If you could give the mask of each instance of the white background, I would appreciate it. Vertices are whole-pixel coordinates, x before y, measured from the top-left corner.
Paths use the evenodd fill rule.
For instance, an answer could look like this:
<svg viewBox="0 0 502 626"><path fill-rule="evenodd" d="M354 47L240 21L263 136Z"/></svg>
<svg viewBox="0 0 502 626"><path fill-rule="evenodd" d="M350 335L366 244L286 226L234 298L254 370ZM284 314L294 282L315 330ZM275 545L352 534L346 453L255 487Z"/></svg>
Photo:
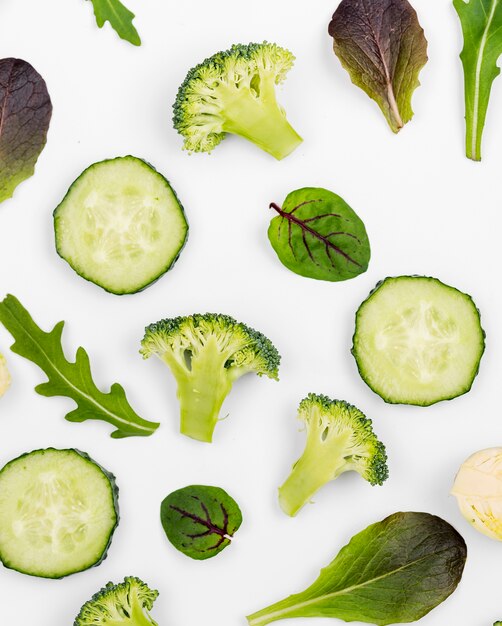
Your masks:
<svg viewBox="0 0 502 626"><path fill-rule="evenodd" d="M162 592L153 612L160 626L245 625L244 616L307 586L356 532L398 510L426 511L443 516L463 534L470 550L465 574L457 593L423 620L424 626L489 626L502 616L501 545L477 533L463 520L449 491L459 465L475 450L502 444L500 397L502 352L500 262L500 164L502 160L502 82L495 83L485 136L483 164L472 163L463 156L463 105L460 26L450 0L413 0L429 42L429 60L414 98L415 118L398 136L393 136L376 105L352 84L332 52L327 26L337 0L212 0L127 0L144 43L140 49L120 40L107 24L101 32L95 25L91 3L78 0L3 0L0 7L0 58L12 56L31 62L47 81L55 110L47 143L35 172L0 209L0 293L15 293L45 330L66 319L64 342L69 357L80 344L88 349L96 382L103 387L121 381L138 413L163 425L152 438L112 441L105 423L69 424L63 417L74 406L67 399L38 397L32 389L45 378L36 366L9 352L10 336L0 329L0 350L7 355L13 386L0 403L0 465L28 450L49 446L82 448L118 477L122 520L106 560L100 567L54 582L0 569L1 625L70 626L82 603L108 581L135 574ZM387 405L362 383L350 353L355 311L378 279L406 273L430 274L473 295L482 315L488 345L478 379L469 395L428 409ZM91 162L126 154L146 158L171 180L185 207L190 224L190 239L175 268L145 292L125 298L111 295L78 277L54 252L52 212L72 182ZM271 40L292 49L298 59L279 95L291 121L306 142L281 163L242 140L229 136L211 156L186 154L171 124L171 103L188 69L209 55L236 42ZM270 336L283 355L280 384L250 375L236 384L223 409L230 419L219 425L212 447L179 436L174 379L160 361L142 361L138 351L144 325L161 318L210 310L230 314ZM384 487L371 487L355 473L329 485L293 520L280 511L275 492L304 446L295 418L298 402L310 390L353 402L371 418L390 455L390 477ZM323 186L340 194L364 219L374 252L369 272L347 283L334 284L301 278L282 267L266 239L270 201L281 203L289 191L305 186ZM194 562L176 551L166 540L158 519L160 501L171 491L194 482L223 486L240 503L245 519L233 545L211 561Z"/></svg>

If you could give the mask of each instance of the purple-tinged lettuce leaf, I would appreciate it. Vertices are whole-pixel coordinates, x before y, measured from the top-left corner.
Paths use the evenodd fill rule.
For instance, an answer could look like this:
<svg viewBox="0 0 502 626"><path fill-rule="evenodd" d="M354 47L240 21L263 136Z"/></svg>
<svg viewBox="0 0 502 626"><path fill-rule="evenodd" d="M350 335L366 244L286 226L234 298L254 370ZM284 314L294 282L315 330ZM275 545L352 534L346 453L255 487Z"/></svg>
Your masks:
<svg viewBox="0 0 502 626"><path fill-rule="evenodd" d="M365 91L368 96L377 102L393 131L397 133L413 116L411 102L413 93L419 84L418 75L427 61L427 41L418 20L416 12L407 0L342 0L329 25L329 34L334 38L334 51L349 74L353 83Z"/></svg>
<svg viewBox="0 0 502 626"><path fill-rule="evenodd" d="M22 60L12 58L0 59L0 202L10 198L18 185L33 174L37 160L46 143L48 129L52 113L52 106L45 81L30 64Z"/></svg>
<svg viewBox="0 0 502 626"><path fill-rule="evenodd" d="M398 512L356 534L327 567L322 569L317 580L304 591L288 597L248 617L249 626L263 626L281 619L314 617L335 618L348 622L362 622L383 626L413 622L420 619L444 601L454 592L461 580L467 556L466 542L449 523L439 517L419 512Z"/></svg>
<svg viewBox="0 0 502 626"><path fill-rule="evenodd" d="M453 4L458 14L461 23L464 40L464 46L460 56L463 64L465 83L466 152L466 157L476 161L481 161L481 150L482 138L493 80L500 74L500 69L497 64L502 51L502 0L454 0Z"/></svg>

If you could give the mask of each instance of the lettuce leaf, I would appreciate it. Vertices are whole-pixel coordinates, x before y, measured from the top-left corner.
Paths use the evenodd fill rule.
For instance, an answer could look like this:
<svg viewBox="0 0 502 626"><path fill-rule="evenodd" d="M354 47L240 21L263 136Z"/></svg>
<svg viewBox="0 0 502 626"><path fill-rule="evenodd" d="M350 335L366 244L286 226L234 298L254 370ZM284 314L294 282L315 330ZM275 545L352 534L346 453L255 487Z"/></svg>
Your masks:
<svg viewBox="0 0 502 626"><path fill-rule="evenodd" d="M270 242L282 263L290 270L300 275L315 279L335 282L351 279L367 270L371 255L369 242L364 223L341 197L323 188L303 188L290 193L287 197L282 208L274 203L270 205L279 215L271 220L268 232Z"/></svg>
<svg viewBox="0 0 502 626"><path fill-rule="evenodd" d="M485 123L491 90L493 82L500 72L497 62L502 52L502 0L454 0L453 4L460 18L464 40L464 46L461 54L461 58L464 70L465 94L466 140L466 157L476 161L481 161L481 148L483 131Z"/></svg>
<svg viewBox="0 0 502 626"><path fill-rule="evenodd" d="M75 362L68 361L62 349L62 333L65 322L60 322L48 333L39 328L28 312L14 296L8 295L0 304L0 321L15 339L15 343L11 346L11 350L38 365L46 375L48 380L36 387L36 392L45 397L62 396L70 398L77 404L76 408L65 416L69 422L82 422L86 420L102 420L112 424L115 428L111 435L112 438L123 438L133 436L148 436L154 433L160 424L147 421L138 416L129 404L123 387L116 383L111 386L110 392L104 393L98 389L93 380L91 372L89 358L85 350L81 347L77 350Z"/></svg>
<svg viewBox="0 0 502 626"><path fill-rule="evenodd" d="M33 175L36 163L41 152L45 145L52 112L52 106L45 81L29 63L19 59L8 58L0 60L0 202L12 197L17 186L26 179Z"/></svg>
<svg viewBox="0 0 502 626"><path fill-rule="evenodd" d="M127 9L119 0L91 0L93 6L97 24L101 29L107 20L119 36L119 37L127 41L136 46L141 46L141 40L137 31L132 22L135 16L132 12Z"/></svg>
<svg viewBox="0 0 502 626"><path fill-rule="evenodd" d="M365 91L369 97L376 101L393 131L397 133L413 116L411 101L413 93L419 84L418 75L427 61L427 41L418 20L416 12L407 0L342 0L329 25L329 34L334 38L334 51L349 74L353 83Z"/></svg>
<svg viewBox="0 0 502 626"><path fill-rule="evenodd" d="M303 592L291 596L248 617L249 626L262 626L277 620L295 617L330 617L348 621L366 622L380 626L417 621L450 596L460 582L465 564L467 551L464 540L451 525L442 519L427 513L406 512L394 514L356 534L328 566L322 570L317 580Z"/></svg>
<svg viewBox="0 0 502 626"><path fill-rule="evenodd" d="M161 523L168 539L176 549L193 559L204 560L215 556L229 545L242 522L242 515L239 507L233 498L225 491L218 487L199 485L192 485L177 490L168 495L161 504Z"/></svg>

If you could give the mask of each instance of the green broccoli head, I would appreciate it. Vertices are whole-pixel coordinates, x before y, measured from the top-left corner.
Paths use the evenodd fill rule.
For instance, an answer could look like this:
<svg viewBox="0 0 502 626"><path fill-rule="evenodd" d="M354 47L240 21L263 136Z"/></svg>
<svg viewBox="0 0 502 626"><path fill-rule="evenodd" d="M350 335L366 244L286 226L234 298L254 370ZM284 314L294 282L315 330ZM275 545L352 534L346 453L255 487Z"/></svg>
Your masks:
<svg viewBox="0 0 502 626"><path fill-rule="evenodd" d="M157 626L156 622L151 618L149 614L158 595L158 591L151 589L137 577L126 577L122 583L116 584L110 582L83 605L79 614L75 620L74 626Z"/></svg>
<svg viewBox="0 0 502 626"><path fill-rule="evenodd" d="M277 380L280 361L280 355L269 339L262 334L226 315L208 313L162 320L146 328L141 351L144 358L155 355L162 359L170 368L177 381L181 413L181 433L201 441L211 442L222 404L236 379L251 372Z"/></svg>
<svg viewBox="0 0 502 626"><path fill-rule="evenodd" d="M211 152L225 137L227 133L237 134L251 141L277 159L283 159L303 141L286 120L285 112L276 101L275 86L283 82L295 59L291 52L274 44L265 42L260 44L234 45L229 50L217 53L192 69L179 89L174 106L174 127L184 138L184 148L191 152Z"/></svg>
<svg viewBox="0 0 502 626"><path fill-rule="evenodd" d="M377 439L372 427L372 423L360 410L344 401L333 400L323 395L310 394L300 403L298 416L306 424L307 440L304 453L293 467L291 474L279 491L280 505L286 513L293 516L300 510L325 483L335 479L341 474L348 471L356 471L372 485L381 485L388 478L387 457L384 445Z"/></svg>

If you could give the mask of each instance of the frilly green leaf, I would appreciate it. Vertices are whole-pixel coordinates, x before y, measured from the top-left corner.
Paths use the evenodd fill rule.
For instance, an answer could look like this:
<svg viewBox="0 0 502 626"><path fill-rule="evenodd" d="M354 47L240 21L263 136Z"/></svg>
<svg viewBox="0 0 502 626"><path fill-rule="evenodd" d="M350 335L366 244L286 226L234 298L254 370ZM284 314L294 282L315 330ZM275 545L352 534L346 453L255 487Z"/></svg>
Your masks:
<svg viewBox="0 0 502 626"><path fill-rule="evenodd" d="M92 378L89 359L85 350L81 347L77 350L75 363L71 363L66 359L61 342L64 322L59 322L49 334L40 329L33 320L28 312L14 296L8 295L0 304L0 321L15 339L15 343L11 346L11 350L38 365L47 374L48 380L36 387L37 393L46 397L63 396L70 398L76 402L77 408L66 416L67 421L82 422L86 420L103 420L113 425L117 429L110 435L114 438L123 438L133 436L150 436L160 424L147 421L138 416L128 403L124 389L116 382L108 393L104 393L98 389Z"/></svg>

